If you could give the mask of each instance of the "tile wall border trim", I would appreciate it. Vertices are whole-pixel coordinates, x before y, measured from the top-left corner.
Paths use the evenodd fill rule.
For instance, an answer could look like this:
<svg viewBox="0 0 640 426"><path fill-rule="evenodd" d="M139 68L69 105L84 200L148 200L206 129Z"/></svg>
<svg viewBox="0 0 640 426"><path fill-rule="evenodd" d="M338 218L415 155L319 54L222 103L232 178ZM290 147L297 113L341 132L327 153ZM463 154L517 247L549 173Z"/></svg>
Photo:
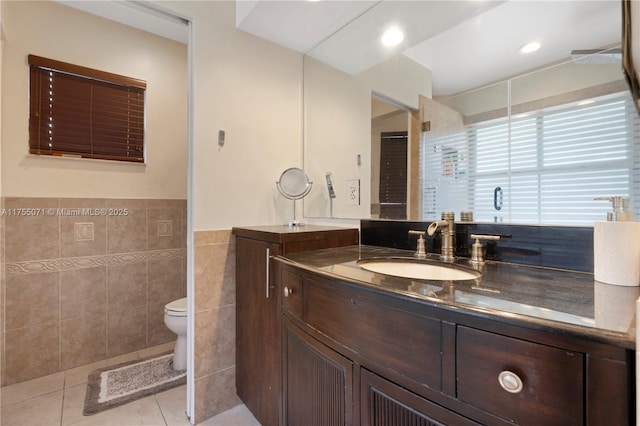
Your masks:
<svg viewBox="0 0 640 426"><path fill-rule="evenodd" d="M58 272L79 269L83 269L101 266L111 266L164 260L179 259L186 259L186 248L179 249L170 249L158 250L90 256L54 259L26 261L10 263L5 263L5 271L7 276L49 272Z"/></svg>

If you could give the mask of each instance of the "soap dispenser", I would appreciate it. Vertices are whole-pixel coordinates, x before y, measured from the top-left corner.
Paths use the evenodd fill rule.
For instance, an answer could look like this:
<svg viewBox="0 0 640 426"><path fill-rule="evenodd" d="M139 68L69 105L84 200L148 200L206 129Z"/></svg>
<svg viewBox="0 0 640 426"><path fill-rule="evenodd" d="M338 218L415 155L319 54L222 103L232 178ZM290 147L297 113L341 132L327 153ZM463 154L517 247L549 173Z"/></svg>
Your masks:
<svg viewBox="0 0 640 426"><path fill-rule="evenodd" d="M607 212L607 221L612 222L634 221L634 213L628 209L630 204L629 198L618 196L612 196L610 197L598 197L593 200L608 201L612 203L612 211Z"/></svg>
<svg viewBox="0 0 640 426"><path fill-rule="evenodd" d="M596 281L608 284L624 286L640 286L640 222L634 222L634 214L629 209L629 199L621 196L598 197L596 200L611 201L613 210L607 213L606 221L595 221L594 226L594 277Z"/></svg>

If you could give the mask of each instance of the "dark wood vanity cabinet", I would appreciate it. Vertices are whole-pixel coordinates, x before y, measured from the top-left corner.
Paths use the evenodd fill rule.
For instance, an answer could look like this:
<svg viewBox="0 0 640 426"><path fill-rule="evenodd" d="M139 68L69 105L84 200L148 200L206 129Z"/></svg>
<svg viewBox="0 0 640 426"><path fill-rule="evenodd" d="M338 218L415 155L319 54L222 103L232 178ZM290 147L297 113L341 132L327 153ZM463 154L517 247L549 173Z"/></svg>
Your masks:
<svg viewBox="0 0 640 426"><path fill-rule="evenodd" d="M236 385L238 395L263 426L278 425L281 417L281 355L282 341L281 337L282 323L280 304L280 291L276 290L277 279L272 266L272 257L278 255L318 249L357 245L359 241L358 229L349 229L308 225L303 227L267 226L232 228L236 239Z"/></svg>
<svg viewBox="0 0 640 426"><path fill-rule="evenodd" d="M283 346L283 425L310 425L315 424L397 426L402 425L530 425L534 426L573 425L605 426L634 424L634 351L584 337L562 333L540 327L524 327L456 309L434 306L411 299L330 278L277 261L281 286L284 339Z"/></svg>

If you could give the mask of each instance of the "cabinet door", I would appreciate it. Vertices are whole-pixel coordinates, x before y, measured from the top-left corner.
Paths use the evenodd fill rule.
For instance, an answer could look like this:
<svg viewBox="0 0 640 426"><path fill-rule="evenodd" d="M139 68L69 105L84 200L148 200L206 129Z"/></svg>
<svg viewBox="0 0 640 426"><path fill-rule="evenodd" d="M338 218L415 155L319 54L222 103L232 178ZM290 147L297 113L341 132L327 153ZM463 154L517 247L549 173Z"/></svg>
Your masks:
<svg viewBox="0 0 640 426"><path fill-rule="evenodd" d="M236 240L237 269L236 269L236 381L238 395L262 425L269 426L278 424L280 399L280 335L278 292L271 288L272 283L269 277L268 256L280 254L280 245L239 237Z"/></svg>
<svg viewBox="0 0 640 426"><path fill-rule="evenodd" d="M285 349L283 375L284 385L284 424L292 426L304 426L326 425L337 426L353 424L353 365L351 361L307 335L285 319L284 343Z"/></svg>
<svg viewBox="0 0 640 426"><path fill-rule="evenodd" d="M361 375L361 417L363 425L386 426L402 426L406 425L425 426L441 426L446 425L457 426L478 425L478 424L414 394L391 382L362 368Z"/></svg>

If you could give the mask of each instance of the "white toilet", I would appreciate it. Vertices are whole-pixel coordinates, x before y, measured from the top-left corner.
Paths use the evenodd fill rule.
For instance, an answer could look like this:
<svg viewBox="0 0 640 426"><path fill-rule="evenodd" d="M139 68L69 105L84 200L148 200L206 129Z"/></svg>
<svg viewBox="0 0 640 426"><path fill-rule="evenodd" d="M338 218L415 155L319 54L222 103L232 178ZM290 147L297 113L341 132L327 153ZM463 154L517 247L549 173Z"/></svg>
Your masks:
<svg viewBox="0 0 640 426"><path fill-rule="evenodd" d="M173 368L176 370L186 370L187 358L187 298L185 297L171 302L165 305L165 310L164 321L169 330L170 330L177 335L177 340L175 344L173 359Z"/></svg>

